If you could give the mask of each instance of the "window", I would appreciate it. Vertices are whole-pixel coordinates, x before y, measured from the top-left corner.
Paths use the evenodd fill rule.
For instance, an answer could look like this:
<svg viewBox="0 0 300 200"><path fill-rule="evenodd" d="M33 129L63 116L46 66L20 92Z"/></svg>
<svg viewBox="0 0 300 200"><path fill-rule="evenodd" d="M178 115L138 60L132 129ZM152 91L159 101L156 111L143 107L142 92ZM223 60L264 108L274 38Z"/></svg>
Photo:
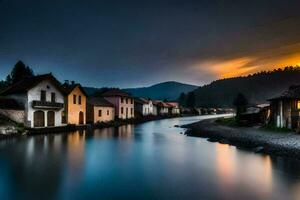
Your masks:
<svg viewBox="0 0 300 200"><path fill-rule="evenodd" d="M131 104L133 104L133 99L131 99Z"/></svg>
<svg viewBox="0 0 300 200"><path fill-rule="evenodd" d="M109 110L107 110L107 115L109 115Z"/></svg>
<svg viewBox="0 0 300 200"><path fill-rule="evenodd" d="M128 98L126 98L126 104L128 104Z"/></svg>
<svg viewBox="0 0 300 200"><path fill-rule="evenodd" d="M131 115L133 115L133 108L131 108Z"/></svg>
<svg viewBox="0 0 300 200"><path fill-rule="evenodd" d="M79 95L78 98L78 104L81 105L81 95Z"/></svg>
<svg viewBox="0 0 300 200"><path fill-rule="evenodd" d="M102 115L102 110L99 110L98 112L98 116L101 117Z"/></svg>
<svg viewBox="0 0 300 200"><path fill-rule="evenodd" d="M297 101L297 109L300 109L300 101Z"/></svg>
<svg viewBox="0 0 300 200"><path fill-rule="evenodd" d="M42 101L46 101L46 91L42 90L41 91L41 95L40 100Z"/></svg>
<svg viewBox="0 0 300 200"><path fill-rule="evenodd" d="M124 101L123 97L121 97L121 103L125 102Z"/></svg>
<svg viewBox="0 0 300 200"><path fill-rule="evenodd" d="M73 95L73 104L76 104L76 95Z"/></svg>
<svg viewBox="0 0 300 200"><path fill-rule="evenodd" d="M123 112L123 107L121 107L121 114L123 114L124 110Z"/></svg>
<svg viewBox="0 0 300 200"><path fill-rule="evenodd" d="M54 92L52 92L51 95L51 102L56 102L56 97Z"/></svg>

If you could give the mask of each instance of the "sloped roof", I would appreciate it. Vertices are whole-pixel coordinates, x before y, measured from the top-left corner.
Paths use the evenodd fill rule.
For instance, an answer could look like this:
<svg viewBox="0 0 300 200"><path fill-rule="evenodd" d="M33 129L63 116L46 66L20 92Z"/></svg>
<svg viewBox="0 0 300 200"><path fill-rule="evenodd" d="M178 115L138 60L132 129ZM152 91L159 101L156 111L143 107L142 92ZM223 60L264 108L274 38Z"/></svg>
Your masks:
<svg viewBox="0 0 300 200"><path fill-rule="evenodd" d="M106 97L113 96L126 97L130 97L132 96L127 93L119 89L110 89L106 91L101 94L102 96Z"/></svg>
<svg viewBox="0 0 300 200"><path fill-rule="evenodd" d="M153 104L157 106L164 107L168 108L173 107L173 106L165 102L158 100L153 100Z"/></svg>
<svg viewBox="0 0 300 200"><path fill-rule="evenodd" d="M150 101L144 98L134 98L134 102L138 104L148 104L149 102Z"/></svg>
<svg viewBox="0 0 300 200"><path fill-rule="evenodd" d="M110 107L114 107L114 105L102 97L91 97L87 99L88 104L90 104L96 106Z"/></svg>
<svg viewBox="0 0 300 200"><path fill-rule="evenodd" d="M75 84L68 84L64 83L62 86L63 87L63 91L64 95L68 95L78 86L82 93L86 96L87 96L86 92L84 90L81 85L77 83Z"/></svg>
<svg viewBox="0 0 300 200"><path fill-rule="evenodd" d="M0 98L0 109L16 110L24 110L24 105L23 105L19 103L14 99Z"/></svg>
<svg viewBox="0 0 300 200"><path fill-rule="evenodd" d="M50 81L56 86L59 91L63 92L63 90L59 81L50 73L51 74L45 74L26 78L16 83L9 87L0 94L1 95L6 96L4 95L15 94L20 94L25 93L32 88L41 82L45 80L49 80Z"/></svg>
<svg viewBox="0 0 300 200"><path fill-rule="evenodd" d="M290 88L282 93L278 96L270 99L268 100L270 101L278 99L300 99L300 86L291 86Z"/></svg>
<svg viewBox="0 0 300 200"><path fill-rule="evenodd" d="M168 104L173 107L179 107L179 103L177 102L165 102Z"/></svg>

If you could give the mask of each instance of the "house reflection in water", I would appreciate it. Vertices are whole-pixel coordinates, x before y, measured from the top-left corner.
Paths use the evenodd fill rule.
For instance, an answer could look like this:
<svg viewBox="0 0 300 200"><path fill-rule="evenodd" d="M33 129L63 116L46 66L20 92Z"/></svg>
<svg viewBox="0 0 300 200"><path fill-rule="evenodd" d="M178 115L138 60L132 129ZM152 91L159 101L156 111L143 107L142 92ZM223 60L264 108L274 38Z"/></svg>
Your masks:
<svg viewBox="0 0 300 200"><path fill-rule="evenodd" d="M67 135L67 156L68 174L66 174L66 181L68 185L73 185L71 184L79 183L80 181L82 170L84 166L85 152L85 146L86 140L85 142L86 132L84 131L77 131L77 132L70 134Z"/></svg>
<svg viewBox="0 0 300 200"><path fill-rule="evenodd" d="M38 199L54 199L56 194L59 189L63 174L63 162L65 162L63 145L61 145L62 135L50 135L44 136L40 136L28 137L27 140L22 140L13 148L9 148L9 153L6 155L15 159L5 159L11 171L7 175L10 181L9 183L14 190L11 194L14 197L20 199L33 199L32 195ZM24 194L21 196L18 194ZM45 181L46 178L47 184Z"/></svg>
<svg viewBox="0 0 300 200"><path fill-rule="evenodd" d="M94 134L93 134L95 138L113 138L111 137L126 139L126 138L129 139L134 138L134 125L129 125L131 124L127 125L111 128L98 129L94 130Z"/></svg>
<svg viewBox="0 0 300 200"><path fill-rule="evenodd" d="M268 197L272 194L272 162L270 156L263 156L259 157L253 154L248 154L244 152L237 151L235 147L227 145L221 144L216 144L216 172L220 190L225 193L235 195L236 190L238 187L240 191L247 190L254 191L253 196ZM236 197L234 195L228 199ZM252 184L254 183L260 183L258 184Z"/></svg>

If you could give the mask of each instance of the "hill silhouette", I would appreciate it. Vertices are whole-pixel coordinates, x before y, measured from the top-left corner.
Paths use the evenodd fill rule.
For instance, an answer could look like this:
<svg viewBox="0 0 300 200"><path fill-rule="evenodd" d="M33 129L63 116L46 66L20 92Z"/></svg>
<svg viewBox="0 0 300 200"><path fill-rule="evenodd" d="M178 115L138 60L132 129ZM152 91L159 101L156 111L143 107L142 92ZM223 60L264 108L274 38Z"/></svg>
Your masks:
<svg viewBox="0 0 300 200"><path fill-rule="evenodd" d="M177 100L178 96L183 92L186 93L191 91L197 88L198 86L182 83L173 81L169 81L167 82L159 83L148 87L132 88L123 89L126 91L137 97L148 97L152 99L158 99L165 100L163 99L173 100Z"/></svg>
<svg viewBox="0 0 300 200"><path fill-rule="evenodd" d="M287 89L292 85L300 85L300 66L294 67L286 67L283 69L277 69L270 71L263 71L253 74L246 76L223 79L214 81L207 85L202 86L193 91L195 95L196 103L195 101L196 106L207 107L232 107L232 103L235 97L240 93L244 94L250 103L254 104L263 103L267 102L267 99L271 98L278 95L282 92Z"/></svg>

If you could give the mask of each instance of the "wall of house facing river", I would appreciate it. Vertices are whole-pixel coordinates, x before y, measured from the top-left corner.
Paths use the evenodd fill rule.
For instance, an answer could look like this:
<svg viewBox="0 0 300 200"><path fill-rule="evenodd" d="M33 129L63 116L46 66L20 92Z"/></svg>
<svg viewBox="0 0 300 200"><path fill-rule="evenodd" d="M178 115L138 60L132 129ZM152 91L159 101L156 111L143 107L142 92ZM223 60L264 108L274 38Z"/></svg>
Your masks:
<svg viewBox="0 0 300 200"><path fill-rule="evenodd" d="M33 113L38 110L40 110L44 111L45 126L47 126L47 114L48 110L40 109L35 109L32 107L32 103L34 100L39 101L41 100L41 90L45 90L46 92L46 101L49 102L51 101L51 92L54 92L56 97L56 102L59 103L64 103L64 98L60 91L51 83L48 81L42 81L36 86L28 91L28 97L27 110L28 108L27 114L27 118L28 122L32 128L34 125L34 118ZM62 109L59 110L54 110L55 116L55 126L59 126L63 125L62 122Z"/></svg>

